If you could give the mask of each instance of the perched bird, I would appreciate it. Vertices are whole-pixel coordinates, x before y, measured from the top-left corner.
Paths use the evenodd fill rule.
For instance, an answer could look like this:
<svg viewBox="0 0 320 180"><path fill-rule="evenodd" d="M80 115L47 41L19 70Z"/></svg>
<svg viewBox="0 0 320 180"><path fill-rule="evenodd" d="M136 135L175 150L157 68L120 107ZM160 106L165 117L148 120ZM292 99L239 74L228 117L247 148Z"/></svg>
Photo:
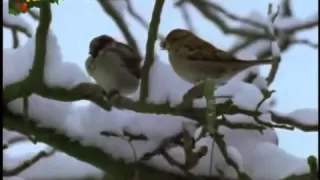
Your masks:
<svg viewBox="0 0 320 180"><path fill-rule="evenodd" d="M241 71L255 65L272 64L270 63L274 62L268 59L264 60L256 60L248 61L239 59L224 51L217 48L211 44L202 39L195 35L191 32L187 30L181 29L175 29L168 33L165 39L161 41L160 45L162 49L168 51L169 60L174 70L181 78L190 83L195 84L205 79L209 78L214 80L215 84L220 85L224 84L232 77Z"/></svg>
<svg viewBox="0 0 320 180"><path fill-rule="evenodd" d="M91 40L89 50L90 55L87 59L85 63L86 68L87 72L110 96L116 94L126 95L132 93L137 89L139 85L139 81L141 77L140 70L140 63L142 59L139 55L136 50L125 44L117 41L111 37L107 35L101 35Z"/></svg>

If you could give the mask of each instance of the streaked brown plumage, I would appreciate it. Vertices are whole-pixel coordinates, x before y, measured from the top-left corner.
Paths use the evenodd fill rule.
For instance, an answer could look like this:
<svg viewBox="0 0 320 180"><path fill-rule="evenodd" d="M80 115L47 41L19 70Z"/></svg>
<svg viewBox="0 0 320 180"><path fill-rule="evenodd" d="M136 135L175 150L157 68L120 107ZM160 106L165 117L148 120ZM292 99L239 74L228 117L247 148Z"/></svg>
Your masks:
<svg viewBox="0 0 320 180"><path fill-rule="evenodd" d="M175 29L168 33L165 39L161 42L160 46L168 51L169 60L175 72L183 79L189 82L194 84L198 82L207 78L214 79L216 84L222 84L241 71L248 68L257 65L270 64L273 62L270 60L252 60L248 61L239 59L224 51L216 47L195 35L191 32L187 30L181 29Z"/></svg>

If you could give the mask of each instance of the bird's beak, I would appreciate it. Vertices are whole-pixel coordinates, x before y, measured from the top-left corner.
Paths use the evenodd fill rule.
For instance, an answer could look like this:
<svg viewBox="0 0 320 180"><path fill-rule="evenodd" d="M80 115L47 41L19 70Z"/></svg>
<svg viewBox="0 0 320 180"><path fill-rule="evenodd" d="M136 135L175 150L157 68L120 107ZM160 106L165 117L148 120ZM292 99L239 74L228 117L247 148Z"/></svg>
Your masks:
<svg viewBox="0 0 320 180"><path fill-rule="evenodd" d="M160 46L162 50L166 50L167 49L166 45L166 41L165 40L161 40L160 42Z"/></svg>

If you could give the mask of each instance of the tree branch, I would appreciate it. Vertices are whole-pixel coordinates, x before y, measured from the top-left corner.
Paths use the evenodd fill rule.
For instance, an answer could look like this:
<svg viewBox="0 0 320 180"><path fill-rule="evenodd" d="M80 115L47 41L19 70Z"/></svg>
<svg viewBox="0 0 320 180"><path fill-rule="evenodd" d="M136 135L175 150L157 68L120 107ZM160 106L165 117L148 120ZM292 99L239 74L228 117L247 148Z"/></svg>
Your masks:
<svg viewBox="0 0 320 180"><path fill-rule="evenodd" d="M152 18L150 22L150 25L148 33L148 37L146 45L146 53L145 60L144 64L142 68L142 75L140 93L140 101L145 102L148 97L149 81L149 77L150 69L152 66L154 62L154 56L155 58L154 50L155 42L157 38L158 30L160 22L161 14L162 10L165 0L156 0L155 3L152 15Z"/></svg>
<svg viewBox="0 0 320 180"><path fill-rule="evenodd" d="M18 25L11 25L10 23L3 21L3 27L10 29L13 29L24 34L28 37L31 37L32 35L25 27Z"/></svg>
<svg viewBox="0 0 320 180"><path fill-rule="evenodd" d="M12 29L12 33L13 45L13 49L15 49L19 46L19 42L17 30L16 29Z"/></svg>
<svg viewBox="0 0 320 180"><path fill-rule="evenodd" d="M9 130L14 130L26 135L29 134L30 136L30 129L32 129L31 133L36 137L36 139L47 144L52 147L65 153L81 161L86 162L108 173L113 179L120 180L126 180L131 179L134 174L134 169L131 167L134 166L139 169L140 176L145 179L164 180L162 179L171 180L184 180L185 178L171 173L167 173L150 167L140 163L135 163L133 164L125 162L120 159L116 160L102 150L98 148L90 146L83 146L80 141L75 140L74 138L70 138L63 134L58 133L55 129L48 128L36 126L38 125L33 122L37 122L37 120L31 120L29 125L33 128L27 128L23 122L23 117L12 114L8 112L4 112L3 119L3 123L5 127Z"/></svg>
<svg viewBox="0 0 320 180"><path fill-rule="evenodd" d="M317 132L319 131L319 127L318 123L317 125L308 124L296 121L295 120L291 118L286 116L282 116L279 114L273 111L270 111L271 116L271 120L276 123L279 124L285 124L290 125L301 130L305 132Z"/></svg>
<svg viewBox="0 0 320 180"><path fill-rule="evenodd" d="M3 169L3 176L13 176L17 175L23 171L27 169L38 162L39 161L44 158L46 158L52 156L55 152L55 150L53 148L51 151L47 152L45 150L41 151L36 155L30 159L25 161L18 166L14 168L9 170L7 169Z"/></svg>

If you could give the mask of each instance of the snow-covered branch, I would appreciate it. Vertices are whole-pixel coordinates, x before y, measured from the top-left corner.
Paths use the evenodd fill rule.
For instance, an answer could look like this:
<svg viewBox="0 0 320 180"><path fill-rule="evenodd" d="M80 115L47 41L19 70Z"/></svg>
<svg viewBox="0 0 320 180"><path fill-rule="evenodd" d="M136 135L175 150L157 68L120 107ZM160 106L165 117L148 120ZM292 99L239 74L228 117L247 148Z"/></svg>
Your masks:
<svg viewBox="0 0 320 180"><path fill-rule="evenodd" d="M4 128L2 133L3 137L3 150L8 148L10 146L16 143L23 142L23 141L27 141L28 139L27 137L21 134L15 132L11 132L5 129Z"/></svg>
<svg viewBox="0 0 320 180"><path fill-rule="evenodd" d="M271 111L271 118L273 122L281 124L287 124L295 127L303 131L309 132L307 131L318 131L319 127L318 122L319 122L318 115L318 109L298 109L286 115L275 111Z"/></svg>
<svg viewBox="0 0 320 180"><path fill-rule="evenodd" d="M55 150L51 149L46 151L41 151L36 155L30 159L23 161L22 163L15 167L10 169L3 169L3 176L13 176L17 175L21 172L27 169L31 166L33 165L43 158L49 157L53 155L55 152Z"/></svg>

